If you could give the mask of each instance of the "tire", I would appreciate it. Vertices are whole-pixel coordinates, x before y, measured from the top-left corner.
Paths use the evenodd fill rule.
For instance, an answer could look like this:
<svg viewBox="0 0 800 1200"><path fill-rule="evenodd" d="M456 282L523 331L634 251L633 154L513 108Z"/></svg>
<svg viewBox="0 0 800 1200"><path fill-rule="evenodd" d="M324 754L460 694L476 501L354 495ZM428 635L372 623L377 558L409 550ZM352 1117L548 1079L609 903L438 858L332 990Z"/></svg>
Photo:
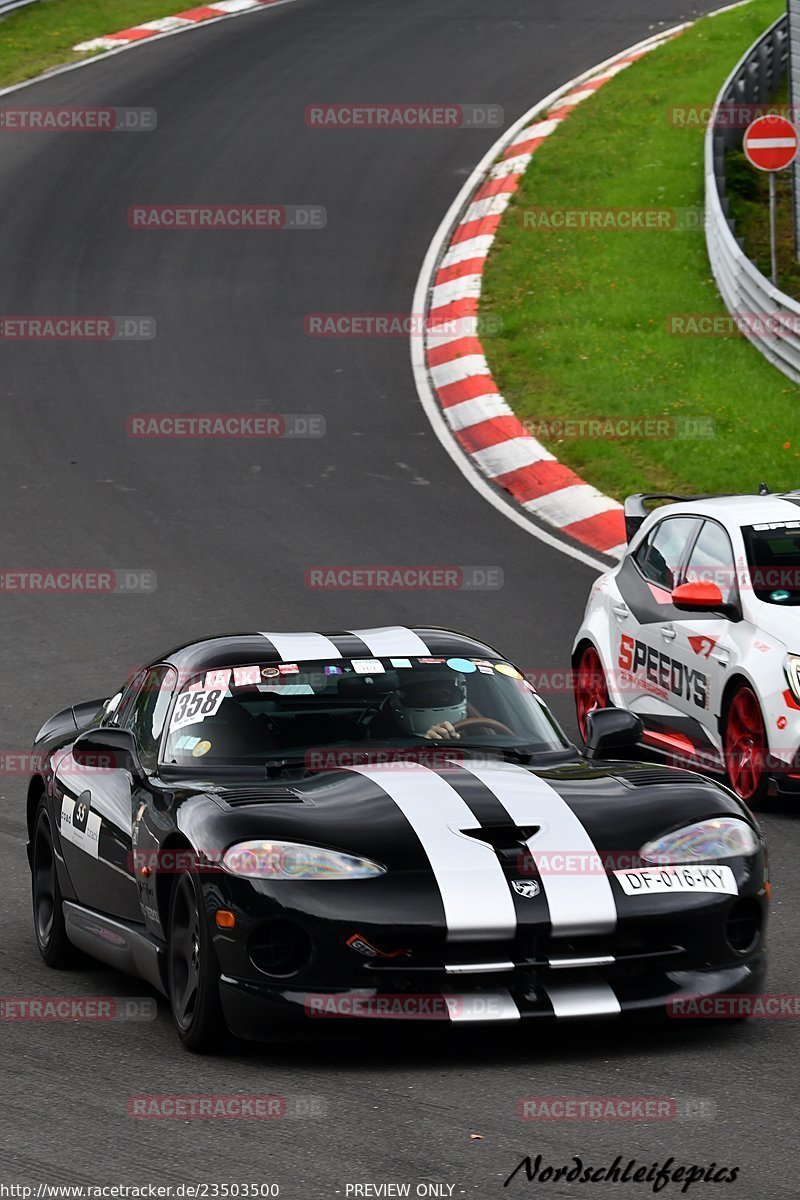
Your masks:
<svg viewBox="0 0 800 1200"><path fill-rule="evenodd" d="M185 871L177 877L170 897L168 951L168 991L174 1024L180 1040L188 1050L198 1053L207 1053L224 1049L231 1038L224 1020L219 994L220 972L207 922L204 916L200 889L196 875Z"/></svg>
<svg viewBox="0 0 800 1200"><path fill-rule="evenodd" d="M53 969L62 969L72 965L76 957L76 951L68 939L62 905L63 899L58 880L52 827L45 796L41 795L35 815L32 850L32 901L34 925L39 952L45 963Z"/></svg>
<svg viewBox="0 0 800 1200"><path fill-rule="evenodd" d="M598 651L591 643L584 647L578 662L574 690L577 721L581 736L586 742L586 718L588 713L596 709L611 707L606 679Z"/></svg>
<svg viewBox="0 0 800 1200"><path fill-rule="evenodd" d="M722 732L725 767L728 784L746 804L756 806L764 800L767 794L769 779L766 764L768 745L765 725L757 697L749 686L741 685L732 695L726 706Z"/></svg>

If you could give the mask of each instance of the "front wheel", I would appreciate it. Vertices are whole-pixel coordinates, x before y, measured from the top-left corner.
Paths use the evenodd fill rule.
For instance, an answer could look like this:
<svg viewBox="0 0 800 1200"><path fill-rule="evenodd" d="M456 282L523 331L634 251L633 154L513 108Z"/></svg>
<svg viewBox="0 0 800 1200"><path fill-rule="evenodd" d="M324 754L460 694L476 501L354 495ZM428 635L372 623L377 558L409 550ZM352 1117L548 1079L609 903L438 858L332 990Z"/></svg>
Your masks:
<svg viewBox="0 0 800 1200"><path fill-rule="evenodd" d="M590 712L610 706L609 694L604 670L598 652L592 644L586 646L582 652L579 660L574 684L577 721L581 736L586 742L586 718Z"/></svg>
<svg viewBox="0 0 800 1200"><path fill-rule="evenodd" d="M48 966L57 969L69 966L75 958L75 951L67 936L62 904L62 896L58 879L52 828L44 794L40 800L35 816L32 855L32 899L34 923L38 947L42 958Z"/></svg>
<svg viewBox="0 0 800 1200"><path fill-rule="evenodd" d="M733 694L727 707L723 725L723 742L726 771L729 784L739 797L748 804L757 804L766 797L768 782L766 766L768 747L766 731L758 699L750 687L744 684Z"/></svg>
<svg viewBox="0 0 800 1200"><path fill-rule="evenodd" d="M219 998L219 984L220 972L207 922L203 915L200 888L196 876L187 872L179 875L172 892L170 907L168 955L168 989L173 1018L180 1040L191 1051L202 1053L222 1049L227 1041L228 1035Z"/></svg>

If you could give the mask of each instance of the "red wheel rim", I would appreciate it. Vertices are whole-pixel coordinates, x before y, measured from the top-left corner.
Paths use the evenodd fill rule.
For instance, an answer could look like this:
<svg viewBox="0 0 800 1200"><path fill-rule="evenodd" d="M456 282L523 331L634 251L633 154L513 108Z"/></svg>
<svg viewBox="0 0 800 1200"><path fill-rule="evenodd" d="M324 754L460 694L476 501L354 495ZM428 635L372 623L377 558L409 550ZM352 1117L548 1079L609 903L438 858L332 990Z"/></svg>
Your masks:
<svg viewBox="0 0 800 1200"><path fill-rule="evenodd" d="M732 787L742 799L747 800L756 795L764 778L767 749L766 735L757 698L749 688L742 688L736 693L731 702L727 717L725 731L725 753L728 776Z"/></svg>
<svg viewBox="0 0 800 1200"><path fill-rule="evenodd" d="M592 645L584 650L579 662L575 691L578 726L582 737L586 739L586 718L589 713L597 709L609 707L609 697L604 672L598 653Z"/></svg>

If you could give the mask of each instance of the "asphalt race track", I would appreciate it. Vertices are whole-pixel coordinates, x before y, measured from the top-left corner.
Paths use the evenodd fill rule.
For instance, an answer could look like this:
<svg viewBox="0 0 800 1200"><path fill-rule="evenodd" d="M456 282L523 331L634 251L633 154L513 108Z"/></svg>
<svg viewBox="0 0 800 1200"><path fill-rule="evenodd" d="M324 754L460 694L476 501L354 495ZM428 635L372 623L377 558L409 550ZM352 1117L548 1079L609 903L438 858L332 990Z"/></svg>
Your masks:
<svg viewBox="0 0 800 1200"><path fill-rule="evenodd" d="M498 130L328 131L307 128L303 110L313 102L442 101L502 104L507 125L560 83L656 30L703 11L676 0L426 0L297 0L289 4L162 41L42 82L18 95L20 105L142 105L158 110L158 130L148 134L3 134L0 175L0 313L149 315L158 325L151 341L2 344L0 468L0 563L4 568L147 569L158 577L154 593L102 596L2 595L1 747L24 751L42 720L65 704L111 694L132 669L172 644L214 631L433 623L474 631L529 669L565 666L593 571L517 528L470 488L431 432L416 394L405 339L309 339L304 313L408 311L421 261L444 211ZM692 1186L690 1196L795 1197L796 1025L790 1020L727 1027L699 1021L629 1032L610 1026L416 1040L282 1045L206 1060L180 1050L164 1001L149 1024L0 1024L0 1178L16 1183L278 1182L282 1197L335 1197L349 1184L429 1181L455 1185L453 1196L491 1196L527 1151L557 1165L578 1154L598 1167L622 1156L742 1168L738 1184ZM41 964L32 931L24 840L24 777L0 776L1 964L3 994L142 996L147 988L97 965L60 978ZM204 201L323 205L329 221L321 232L165 232L128 229L130 204ZM146 441L126 436L130 414L175 410L322 414L328 433L318 440ZM212 1092L317 1097L324 1115L283 1121L133 1121L126 1114L130 1094ZM497 591L335 592L306 588L305 571L314 565L500 566L505 585ZM645 1124L524 1124L515 1115L519 1096L673 1096L711 1101L703 1118ZM775 883L770 991L796 992L800 971L799 817L781 809L765 814ZM544 1194L650 1194L633 1184L591 1189L556 1183ZM555 695L552 708L572 730L571 698ZM517 1177L506 1193L538 1191Z"/></svg>

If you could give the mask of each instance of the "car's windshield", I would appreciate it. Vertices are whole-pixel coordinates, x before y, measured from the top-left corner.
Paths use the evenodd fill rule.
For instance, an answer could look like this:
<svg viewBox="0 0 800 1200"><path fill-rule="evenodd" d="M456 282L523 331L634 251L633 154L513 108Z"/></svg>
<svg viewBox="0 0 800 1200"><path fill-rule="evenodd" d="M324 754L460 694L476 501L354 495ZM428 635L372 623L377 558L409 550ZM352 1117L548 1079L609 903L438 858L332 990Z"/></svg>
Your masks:
<svg viewBox="0 0 800 1200"><path fill-rule="evenodd" d="M800 606L800 519L799 521L754 525L743 529L752 589L758 599L768 603L785 606Z"/></svg>
<svg viewBox="0 0 800 1200"><path fill-rule="evenodd" d="M564 750L570 746L532 687L510 663L461 658L401 658L397 657L221 667L192 678L178 695L171 716L162 761L185 765L218 762L253 762L283 759L299 760L310 769L346 764L361 752L379 747L477 745L539 753Z"/></svg>

